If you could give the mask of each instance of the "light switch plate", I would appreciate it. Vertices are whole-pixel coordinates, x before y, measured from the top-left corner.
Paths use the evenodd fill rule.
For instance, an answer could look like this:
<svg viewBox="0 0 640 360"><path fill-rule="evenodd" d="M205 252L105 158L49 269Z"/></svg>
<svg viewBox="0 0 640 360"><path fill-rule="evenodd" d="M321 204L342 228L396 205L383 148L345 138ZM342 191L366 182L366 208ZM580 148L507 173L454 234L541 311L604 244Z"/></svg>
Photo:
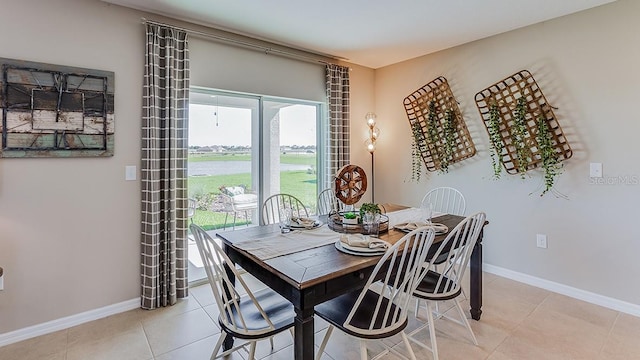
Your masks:
<svg viewBox="0 0 640 360"><path fill-rule="evenodd" d="M137 177L137 170L136 166L126 166L125 169L125 180L128 181L135 181Z"/></svg>
<svg viewBox="0 0 640 360"><path fill-rule="evenodd" d="M603 177L602 164L603 163L590 163L590 177L595 178L599 178Z"/></svg>

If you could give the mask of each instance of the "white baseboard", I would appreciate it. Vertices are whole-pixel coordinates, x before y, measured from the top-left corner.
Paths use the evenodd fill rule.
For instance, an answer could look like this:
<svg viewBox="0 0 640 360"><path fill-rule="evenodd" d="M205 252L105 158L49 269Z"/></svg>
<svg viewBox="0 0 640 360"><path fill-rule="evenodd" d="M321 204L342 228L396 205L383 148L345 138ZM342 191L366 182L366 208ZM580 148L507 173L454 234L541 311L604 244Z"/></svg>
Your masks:
<svg viewBox="0 0 640 360"><path fill-rule="evenodd" d="M483 264L483 270L496 275L554 292L628 314L640 317L640 305L631 303L608 297L547 280L488 264ZM66 329L81 324L134 309L140 307L140 298L130 300L96 309L70 316L6 333L0 335L0 347L35 337Z"/></svg>
<svg viewBox="0 0 640 360"><path fill-rule="evenodd" d="M0 347L28 339L57 331L62 330L81 324L116 314L135 309L140 307L140 298L133 299L77 314L36 325L3 334L0 334Z"/></svg>
<svg viewBox="0 0 640 360"><path fill-rule="evenodd" d="M640 317L640 305L631 303L594 293L551 281L488 264L483 264L483 270L486 272L547 290L564 295L587 302L632 315Z"/></svg>

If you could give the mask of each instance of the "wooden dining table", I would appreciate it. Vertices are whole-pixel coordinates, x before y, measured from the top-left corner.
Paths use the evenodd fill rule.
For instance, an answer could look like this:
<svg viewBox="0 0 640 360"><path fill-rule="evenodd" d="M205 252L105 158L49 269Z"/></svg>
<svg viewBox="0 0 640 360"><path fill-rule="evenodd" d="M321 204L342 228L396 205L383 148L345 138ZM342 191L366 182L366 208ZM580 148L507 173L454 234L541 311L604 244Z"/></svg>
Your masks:
<svg viewBox="0 0 640 360"><path fill-rule="evenodd" d="M222 241L224 250L231 260L293 304L295 310L294 331L294 355L296 360L309 360L314 358L314 306L346 293L363 288L380 256L366 257L346 254L337 250L334 244L340 237L339 232L326 244L309 248L295 249L306 241L318 241L319 236L314 237L313 232L319 230L298 231L285 235L295 252L283 254L273 253L270 245L261 247L257 245L266 241L278 241L281 230L278 224L274 224L216 233ZM479 320L482 312L482 232L470 258L470 311L473 319ZM464 217L446 214L432 220L445 225L452 230ZM403 232L392 228L380 234L378 238L393 243L404 236ZM428 256L432 256L446 235L436 235ZM384 207L388 213L408 208L404 206L386 204ZM233 346L233 338L227 334L224 344L225 350ZM329 230L321 229L327 237Z"/></svg>

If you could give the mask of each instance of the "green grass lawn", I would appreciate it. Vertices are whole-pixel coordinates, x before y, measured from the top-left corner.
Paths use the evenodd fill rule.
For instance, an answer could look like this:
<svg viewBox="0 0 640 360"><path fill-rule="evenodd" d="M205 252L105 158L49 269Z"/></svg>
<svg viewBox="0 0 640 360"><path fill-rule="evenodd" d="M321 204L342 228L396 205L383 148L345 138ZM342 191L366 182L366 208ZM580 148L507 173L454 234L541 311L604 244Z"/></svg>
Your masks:
<svg viewBox="0 0 640 360"><path fill-rule="evenodd" d="M315 213L317 197L316 192L316 174L305 171L282 171L280 175L280 181L281 191L294 195L300 199L310 212ZM189 197L210 193L219 194L221 186L232 186L245 185L250 191L252 181L250 173L239 174L208 176L189 176L188 181ZM222 228L225 218L225 213L197 209L192 221L207 230ZM227 160L240 161L250 161L249 155L198 154L189 156L189 161L223 161ZM281 163L315 165L315 154L281 154ZM233 214L229 213L228 226L233 222ZM238 221L236 225L246 223Z"/></svg>

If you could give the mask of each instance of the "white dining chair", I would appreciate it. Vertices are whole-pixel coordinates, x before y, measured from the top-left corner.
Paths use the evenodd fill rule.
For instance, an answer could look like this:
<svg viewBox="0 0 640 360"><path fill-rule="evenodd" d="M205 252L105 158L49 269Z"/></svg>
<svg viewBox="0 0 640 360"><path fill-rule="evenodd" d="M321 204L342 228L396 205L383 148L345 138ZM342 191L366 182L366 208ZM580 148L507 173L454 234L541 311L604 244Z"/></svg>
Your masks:
<svg viewBox="0 0 640 360"><path fill-rule="evenodd" d="M438 249L432 258L436 259L442 254L448 254L442 272L435 271L435 264L427 264L428 270L424 277L417 286L413 294L416 299L415 315L418 320L423 320L420 316L420 303L425 302L426 323L409 334L409 338L417 344L432 351L434 360L438 360L438 353L434 319L446 318L467 328L473 344L479 345L458 299L462 293L461 281L470 259L474 247L480 235L486 219L485 213L480 212L466 218L455 227L440 244ZM457 310L459 319L450 318L446 313L439 313L433 305L450 299L453 303L453 307ZM431 347L416 339L414 335L423 330L428 327L431 343Z"/></svg>
<svg viewBox="0 0 640 360"><path fill-rule="evenodd" d="M293 327L294 323L295 312L291 303L269 288L266 288L253 292L240 275L239 271L216 242L199 226L192 224L190 228L195 237L196 244L203 262L209 283L213 292L219 314L218 323L222 331L211 355L211 360L227 356L233 352L249 346L248 359L254 360L257 341L270 338L277 334ZM218 354L227 333L237 339L247 340L247 342ZM226 271L227 269L232 272L235 278L235 282L231 279ZM244 296L236 289L238 287L243 290Z"/></svg>
<svg viewBox="0 0 640 360"><path fill-rule="evenodd" d="M336 196L334 190L329 188L322 191L320 193L317 200L317 215L327 215L334 212L343 211L344 204Z"/></svg>
<svg viewBox="0 0 640 360"><path fill-rule="evenodd" d="M282 209L289 208L291 216L308 218L309 216L308 211L302 202L293 195L281 193L282 194L276 194L269 197L265 200L262 206L262 225L276 224L281 221L280 217Z"/></svg>
<svg viewBox="0 0 640 360"><path fill-rule="evenodd" d="M316 356L316 360L320 359L333 330L337 328L360 341L360 349L361 359L367 359L367 340L380 340L400 333L410 359L415 360L416 358L404 330L408 322L408 305L419 279L425 274L426 269L423 265L435 235L434 229L425 226L407 234L388 249L378 262L362 290L345 294L315 306L315 314L329 323L329 325ZM386 350L375 358L389 352L403 359L408 358L381 340L375 342L384 346Z"/></svg>
<svg viewBox="0 0 640 360"><path fill-rule="evenodd" d="M466 209L466 200L462 193L457 189L450 187L439 187L433 189L426 193L421 202L421 208L430 208L434 211L442 213L464 216Z"/></svg>

